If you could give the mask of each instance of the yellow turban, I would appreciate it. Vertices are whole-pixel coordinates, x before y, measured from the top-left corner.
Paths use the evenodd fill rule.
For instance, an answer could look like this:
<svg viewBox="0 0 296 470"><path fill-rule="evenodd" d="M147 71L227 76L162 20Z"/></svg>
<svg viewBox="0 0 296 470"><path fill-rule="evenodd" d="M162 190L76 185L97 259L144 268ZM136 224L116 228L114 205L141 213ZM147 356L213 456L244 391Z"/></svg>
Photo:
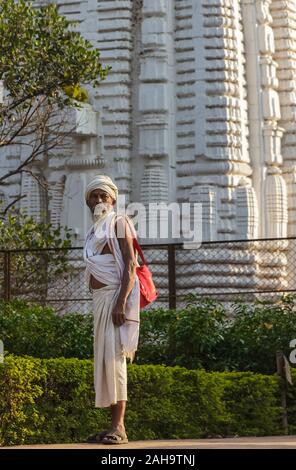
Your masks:
<svg viewBox="0 0 296 470"><path fill-rule="evenodd" d="M100 189L101 189L107 193L115 200L117 200L118 196L118 189L116 185L115 185L110 177L106 175L97 175L87 186L85 193L85 198L86 202L88 201L90 194L93 190Z"/></svg>

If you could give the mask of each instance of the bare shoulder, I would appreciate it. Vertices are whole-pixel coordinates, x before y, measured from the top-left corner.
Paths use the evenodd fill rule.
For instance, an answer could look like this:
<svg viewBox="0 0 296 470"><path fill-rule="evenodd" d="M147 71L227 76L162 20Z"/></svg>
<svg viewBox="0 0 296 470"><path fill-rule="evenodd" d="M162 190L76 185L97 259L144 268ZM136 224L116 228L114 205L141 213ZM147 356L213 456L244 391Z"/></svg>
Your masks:
<svg viewBox="0 0 296 470"><path fill-rule="evenodd" d="M115 229L117 237L119 240L120 242L120 239L126 239L132 238L132 235L131 230L129 224L127 220L124 216L118 216L115 223Z"/></svg>
<svg viewBox="0 0 296 470"><path fill-rule="evenodd" d="M116 234L123 257L126 262L130 262L135 256L133 245L133 238L128 221L123 217L119 217L115 224L115 228Z"/></svg>

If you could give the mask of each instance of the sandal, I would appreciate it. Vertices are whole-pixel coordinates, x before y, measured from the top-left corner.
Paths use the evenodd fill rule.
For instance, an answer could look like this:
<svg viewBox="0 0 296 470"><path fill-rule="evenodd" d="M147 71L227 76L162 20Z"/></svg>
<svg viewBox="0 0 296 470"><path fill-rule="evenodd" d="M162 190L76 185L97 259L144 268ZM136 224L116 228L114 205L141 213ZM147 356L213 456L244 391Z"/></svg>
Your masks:
<svg viewBox="0 0 296 470"><path fill-rule="evenodd" d="M105 437L105 436L113 430L107 429L109 430L105 430L99 433L94 434L88 437L86 440L87 443L101 443Z"/></svg>
<svg viewBox="0 0 296 470"><path fill-rule="evenodd" d="M113 445L124 444L128 443L128 438L126 434L127 433L123 433L116 429L109 432L105 435L105 436L102 441L103 444L109 444Z"/></svg>

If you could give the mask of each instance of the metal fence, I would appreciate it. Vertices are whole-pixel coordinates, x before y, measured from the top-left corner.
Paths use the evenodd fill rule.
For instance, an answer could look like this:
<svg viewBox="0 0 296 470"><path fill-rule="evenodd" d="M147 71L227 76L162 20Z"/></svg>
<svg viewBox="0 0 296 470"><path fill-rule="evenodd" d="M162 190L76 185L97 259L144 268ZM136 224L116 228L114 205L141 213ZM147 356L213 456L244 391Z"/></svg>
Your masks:
<svg viewBox="0 0 296 470"><path fill-rule="evenodd" d="M243 240L216 242L204 242L199 249L184 249L183 244L164 244L142 245L145 256L153 273L159 296L153 307L179 308L185 305L188 294L193 294L215 298L224 302L232 301L238 297L245 301L251 301L258 297L275 298L285 293L296 293L296 238ZM5 299L24 299L36 302L42 305L50 305L60 312L78 311L86 312L91 310L91 295L84 281L84 271L85 267L82 254L82 248L69 248L71 249L15 250L0 250L0 296Z"/></svg>

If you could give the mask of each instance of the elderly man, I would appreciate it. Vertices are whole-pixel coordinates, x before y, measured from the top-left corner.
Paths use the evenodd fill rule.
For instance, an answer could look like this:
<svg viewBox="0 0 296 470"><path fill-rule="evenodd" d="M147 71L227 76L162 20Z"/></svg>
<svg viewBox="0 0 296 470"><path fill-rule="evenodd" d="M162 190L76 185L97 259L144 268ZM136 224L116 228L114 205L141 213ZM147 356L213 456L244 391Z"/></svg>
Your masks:
<svg viewBox="0 0 296 470"><path fill-rule="evenodd" d="M116 214L114 208L118 195L118 189L111 179L105 175L97 175L86 188L85 197L86 202L92 213L94 224L87 233L84 249L84 257L86 264L86 280L93 297L94 333L94 363L95 407L111 407L112 423L110 429L103 431L88 438L88 442L101 442L105 444L120 444L128 442L124 422L127 397L127 376L126 357L132 359L137 348L139 332L140 291L138 278L136 274L137 260L133 245L133 238L137 237L133 224L128 217Z"/></svg>

